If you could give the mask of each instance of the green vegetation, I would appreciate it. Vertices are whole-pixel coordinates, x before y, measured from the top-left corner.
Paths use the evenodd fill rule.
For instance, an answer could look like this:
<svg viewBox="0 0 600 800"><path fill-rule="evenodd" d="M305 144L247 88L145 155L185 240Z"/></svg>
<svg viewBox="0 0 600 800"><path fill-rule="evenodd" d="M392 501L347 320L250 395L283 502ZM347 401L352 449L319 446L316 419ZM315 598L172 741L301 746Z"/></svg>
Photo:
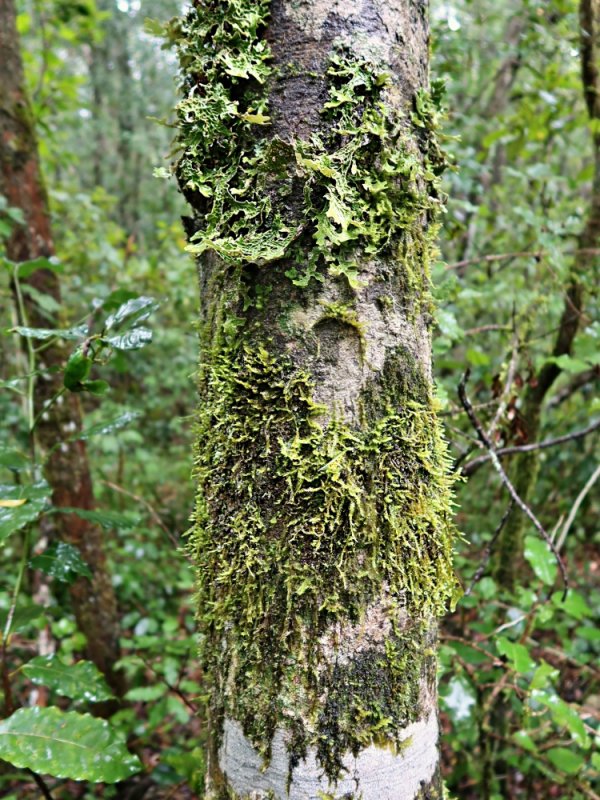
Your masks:
<svg viewBox="0 0 600 800"><path fill-rule="evenodd" d="M55 800L98 797L203 798L210 677L234 662L245 693L222 692L220 711L238 719L265 757L284 701L300 697L307 713L287 720L294 767L312 745L328 775L340 774L342 754L371 744L400 750L411 742L390 742L390 733L420 715L413 678L434 684L430 621L455 604L440 625L441 766L450 796L466 800L592 800L600 793L598 514L598 340L597 285L600 244L581 244L592 203L598 130L581 88L579 0L432 3L433 75L444 82L448 115L440 130L442 88L434 81L405 114L389 106L390 76L340 46L327 68L320 136L287 144L270 136L269 82L276 79L265 31L267 0L207 0L180 19L180 3L161 0L19 0L18 24L51 213L56 257L15 264L6 255L7 240L23 223L22 211L0 196L0 542L1 671L5 693L0 725L0 795L19 800L42 796L39 780ZM355 427L338 415L325 419L314 379L290 358L276 358L261 319L284 272L291 291L278 323L309 349L319 323L354 330L359 357L366 363L369 330L357 312L361 285L358 255L378 263L399 259L405 296L418 289L423 302L413 315L434 313L435 398L414 355L402 347L389 356L381 383L363 385ZM61 518L91 522L101 530L118 603L124 699L115 710L113 690L86 655L86 642L74 615L73 586L94 576L81 550L54 537ZM53 452L86 447L95 491L94 508L58 507L42 474L48 454L32 444L40 386L52 374L61 380L52 408L76 396L84 412L83 430L57 429ZM365 648L317 675L313 662L342 617L357 621L364 606L376 609L385 585L385 601L421 614L414 625L392 631L384 656ZM555 557L528 519L516 539L507 538L509 496L457 397L457 385L469 366L467 393L505 468L562 554L571 586L565 600ZM228 274L208 274L206 294L220 295L198 332L196 274L178 217L187 212L170 177L178 157L177 179L197 212L186 224L194 256L224 259ZM567 352L555 351L566 289L575 277L581 291L577 330ZM301 292L318 296L325 281L337 278L340 291L317 302L319 317L306 322ZM588 430L587 434L535 451L529 464L504 451ZM60 276L60 300L27 280L40 267ZM177 61L198 80L173 112ZM396 301L383 284L372 302L391 321ZM539 405L529 414L542 374L553 364L557 373ZM427 162L417 160L409 142L417 136ZM56 345L63 356L49 369L45 357ZM196 379L210 401L196 409ZM247 289L256 264L262 279L254 293ZM48 748L22 745L48 736Z"/></svg>

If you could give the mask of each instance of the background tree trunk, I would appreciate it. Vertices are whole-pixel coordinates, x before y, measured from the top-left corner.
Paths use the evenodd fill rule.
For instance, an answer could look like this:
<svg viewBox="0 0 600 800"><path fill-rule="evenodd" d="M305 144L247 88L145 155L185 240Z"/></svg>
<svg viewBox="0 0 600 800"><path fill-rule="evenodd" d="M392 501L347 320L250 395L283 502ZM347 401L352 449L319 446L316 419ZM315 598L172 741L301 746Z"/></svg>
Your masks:
<svg viewBox="0 0 600 800"><path fill-rule="evenodd" d="M54 255L47 196L41 176L32 114L25 86L13 0L0 0L0 183L0 193L7 198L9 205L22 211L26 223L15 228L6 245L6 257L16 263ZM116 601L105 558L102 529L73 514L61 514L53 517L54 535L78 548L93 573L93 579L79 578L70 589L77 624L87 639L87 655L105 675L117 696L124 691L124 676L113 668L119 657L119 625ZM68 392L44 412L36 428L36 438L46 459L44 473L52 489L53 504L57 507L93 508L94 498L85 442L75 440L82 427L81 409L78 395ZM62 387L62 368L67 354L60 344L54 343L44 349L39 365L41 372L35 390L35 412L39 415ZM49 269L37 269L27 279L27 283L39 292L61 302L59 281L56 273ZM23 298L27 319L22 323L37 327L57 327L60 321L42 313L27 293Z"/></svg>
<svg viewBox="0 0 600 800"><path fill-rule="evenodd" d="M600 135L595 127L592 134L594 173L588 214L578 239L576 258L564 296L564 305L552 354L555 358L571 355L577 333L582 325L585 275L594 275L598 267L597 249L600 243ZM581 0L579 7L580 35L580 51L583 91L590 121L600 122L600 2L596 0ZM496 563L496 574L501 585L513 590L522 573L524 564L524 536L528 521L519 509L515 507L501 536ZM554 361L547 361L540 370L533 385L527 386L520 415L529 441L534 442L538 440L542 424L543 405L550 389L561 373L561 367ZM534 495L539 469L539 451L515 456L511 467L513 484L520 497L529 505Z"/></svg>

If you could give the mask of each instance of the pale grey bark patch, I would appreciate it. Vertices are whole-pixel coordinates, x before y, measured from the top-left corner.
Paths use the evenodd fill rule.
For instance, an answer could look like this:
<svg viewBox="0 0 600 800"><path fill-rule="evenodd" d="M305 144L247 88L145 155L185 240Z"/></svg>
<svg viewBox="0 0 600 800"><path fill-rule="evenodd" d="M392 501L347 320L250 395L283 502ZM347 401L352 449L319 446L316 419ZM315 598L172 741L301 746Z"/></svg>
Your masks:
<svg viewBox="0 0 600 800"><path fill-rule="evenodd" d="M349 752L343 759L345 773L334 786L324 775L317 762L315 750L311 748L299 768L292 773L292 779L288 792L289 756L286 733L279 728L273 738L270 765L265 769L260 755L245 736L238 722L225 719L222 745L219 752L219 764L230 786L241 799L262 800L271 792L277 800L320 800L323 793L339 798L348 797L359 800L415 800L423 786L427 786L434 776L438 763L438 726L437 717L434 711L428 717L405 727L402 736L403 743L399 752L371 745L360 752L356 758Z"/></svg>
<svg viewBox="0 0 600 800"><path fill-rule="evenodd" d="M337 284L328 285L308 308L299 308L290 314L290 322L299 337L311 333L317 340L318 355L312 368L315 379L314 399L350 424L360 425L360 400L365 387L383 371L388 356L400 347L412 356L422 375L430 383L432 379L430 334L426 314L413 314L410 309L403 308L391 296L389 307L385 306L373 290L373 284L380 270L376 263L366 263L359 276L360 287L353 292L352 299L345 307L356 323L356 328L342 319L332 317L331 307L344 305L344 295ZM325 415L322 420L325 425L330 415Z"/></svg>

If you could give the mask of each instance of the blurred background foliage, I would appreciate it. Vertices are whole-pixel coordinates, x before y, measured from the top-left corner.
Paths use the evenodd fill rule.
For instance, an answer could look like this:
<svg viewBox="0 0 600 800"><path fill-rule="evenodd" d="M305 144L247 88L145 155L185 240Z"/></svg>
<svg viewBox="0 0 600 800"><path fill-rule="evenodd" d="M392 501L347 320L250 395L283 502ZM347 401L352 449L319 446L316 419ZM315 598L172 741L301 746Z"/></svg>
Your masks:
<svg viewBox="0 0 600 800"><path fill-rule="evenodd" d="M143 772L119 787L49 779L53 797L193 798L202 796L203 681L195 665L192 572L180 547L192 506L191 449L194 390L196 288L194 263L183 251L182 202L172 181L163 179L173 145L169 119L175 100L175 59L156 36L160 23L181 10L177 0L20 0L18 22L61 271L63 326L74 325L118 289L161 303L151 320L153 343L140 351L117 351L101 372L111 389L104 397L84 395L85 427L98 426L88 445L98 509L118 513L105 541L122 621L122 665L128 680L128 705L112 717L144 764ZM434 346L436 381L457 472L482 452L456 392L462 375L470 367L469 395L496 448L531 443L522 412L524 397L552 355L569 282L575 273L585 296L571 353L559 357L560 373L541 402L538 442L592 427L599 415L600 325L597 314L598 256L584 259L575 251L590 208L594 167L593 133L582 91L577 0L450 0L432 0L433 76L446 82L446 147L457 168L447 175L448 204L433 278L438 307ZM499 538L486 563L486 551L509 506L509 495L488 459L457 483L457 521L466 538L457 544L457 570L467 593L443 625L440 680L444 765L449 791L458 798L595 798L599 797L600 651L600 541L597 528L597 436L592 433L540 451L539 470L528 501L545 528L559 540L575 501L580 503L561 545L572 588L564 603L554 557L527 526L523 568L515 552L515 583L498 577ZM58 655L69 663L80 656L84 645L62 584L52 578L40 601L40 581L28 569L8 654L13 672L37 653L40 636L49 636ZM24 374L20 338L10 333L0 337L2 452L27 451L27 431L18 376ZM23 542L13 537L6 542L1 566L0 611L7 615ZM25 799L37 791L28 776L7 765L0 772L0 796ZM4 329L16 324L8 271L0 272L0 311ZM23 670L12 673L19 702L27 706L37 685ZM1 483L19 482L18 466L0 457ZM0 236L8 236L10 211L1 207ZM519 466L503 461L510 475Z"/></svg>

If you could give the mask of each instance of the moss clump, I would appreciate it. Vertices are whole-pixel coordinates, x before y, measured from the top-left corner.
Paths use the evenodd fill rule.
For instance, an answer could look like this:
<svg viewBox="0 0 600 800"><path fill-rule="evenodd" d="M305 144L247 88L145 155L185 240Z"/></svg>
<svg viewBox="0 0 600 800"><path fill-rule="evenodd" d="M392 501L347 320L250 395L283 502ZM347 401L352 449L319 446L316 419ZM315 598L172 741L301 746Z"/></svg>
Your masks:
<svg viewBox="0 0 600 800"><path fill-rule="evenodd" d="M203 402L198 419L195 473L200 489L192 543L196 559L204 667L216 688L220 707L215 712L239 720L259 751L267 758L274 729L283 720L297 725L301 722L285 704L291 690L300 694L304 713L319 714L319 637L338 622L359 620L366 606L377 599L386 585L390 597L410 615L425 619L442 613L455 585L451 564L450 485L446 452L431 405L407 399L371 424L357 431L334 417L324 428L318 423L323 410L312 401L313 388L309 376L260 347L237 345L214 357L203 373ZM354 734L353 749L383 733L380 718L370 717L352 733L349 715L343 747ZM423 663L423 647L412 645L409 659L395 658L400 682L404 667ZM405 712L418 713L418 705L404 699ZM401 715L398 710L386 723L390 731Z"/></svg>

